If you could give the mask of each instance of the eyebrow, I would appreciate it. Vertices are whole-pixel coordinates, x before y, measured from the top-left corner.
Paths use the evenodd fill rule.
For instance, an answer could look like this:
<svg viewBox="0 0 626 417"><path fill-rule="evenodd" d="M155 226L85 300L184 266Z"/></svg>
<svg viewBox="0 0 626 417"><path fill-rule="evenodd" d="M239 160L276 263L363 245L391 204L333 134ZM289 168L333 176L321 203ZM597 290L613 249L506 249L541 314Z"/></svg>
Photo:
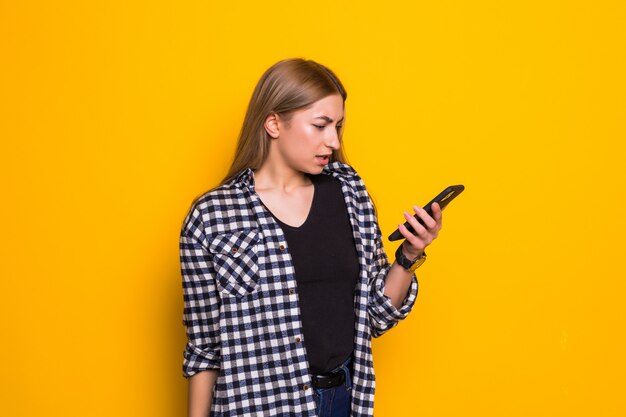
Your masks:
<svg viewBox="0 0 626 417"><path fill-rule="evenodd" d="M327 116L323 116L325 115L321 116L318 116L314 118L317 119L322 119L329 123L332 123L333 121L333 119ZM339 122L343 121L343 118L338 121Z"/></svg>

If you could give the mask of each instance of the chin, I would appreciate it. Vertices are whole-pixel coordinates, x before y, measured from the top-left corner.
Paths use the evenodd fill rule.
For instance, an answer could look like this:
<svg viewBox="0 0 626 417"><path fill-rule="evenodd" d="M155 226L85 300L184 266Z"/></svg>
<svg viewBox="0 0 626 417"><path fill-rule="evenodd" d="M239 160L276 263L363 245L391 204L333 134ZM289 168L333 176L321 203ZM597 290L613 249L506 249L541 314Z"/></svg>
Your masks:
<svg viewBox="0 0 626 417"><path fill-rule="evenodd" d="M315 170L313 171L315 172L310 172L315 175L322 173L324 169L324 166L317 166Z"/></svg>
<svg viewBox="0 0 626 417"><path fill-rule="evenodd" d="M312 175L317 175L323 172L324 168L324 166L317 164L319 163L313 162L315 163L302 163L299 167L298 165L297 170L303 173L309 174Z"/></svg>
<svg viewBox="0 0 626 417"><path fill-rule="evenodd" d="M323 166L320 166L316 164L307 165L303 166L302 165L299 169L299 170L304 173L313 174L313 175L321 173L323 169Z"/></svg>

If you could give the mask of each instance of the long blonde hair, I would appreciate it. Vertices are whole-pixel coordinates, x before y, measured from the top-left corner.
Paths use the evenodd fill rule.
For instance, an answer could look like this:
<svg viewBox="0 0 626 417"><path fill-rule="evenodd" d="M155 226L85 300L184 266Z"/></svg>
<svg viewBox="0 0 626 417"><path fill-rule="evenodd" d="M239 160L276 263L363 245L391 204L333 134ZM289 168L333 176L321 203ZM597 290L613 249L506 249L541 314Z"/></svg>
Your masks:
<svg viewBox="0 0 626 417"><path fill-rule="evenodd" d="M243 169L250 167L254 170L260 168L268 156L270 147L270 137L263 125L268 115L275 113L288 123L296 110L305 108L317 101L332 94L339 94L345 103L347 92L338 78L330 69L314 61L297 58L280 61L271 66L261 77L254 90L248 106L239 136L234 158L228 172L218 186L227 182ZM330 162L338 161L348 163L342 147L332 152ZM342 139L343 129L339 133L339 139Z"/></svg>

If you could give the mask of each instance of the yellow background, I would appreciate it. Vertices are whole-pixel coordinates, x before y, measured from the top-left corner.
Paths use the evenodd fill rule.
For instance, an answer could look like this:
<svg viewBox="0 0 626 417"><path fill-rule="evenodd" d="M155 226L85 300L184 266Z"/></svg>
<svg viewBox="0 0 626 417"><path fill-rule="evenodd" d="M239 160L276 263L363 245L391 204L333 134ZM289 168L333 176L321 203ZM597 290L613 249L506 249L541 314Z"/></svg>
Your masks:
<svg viewBox="0 0 626 417"><path fill-rule="evenodd" d="M447 184L465 183L466 190L444 213L444 230L428 251L429 259L419 271L420 293L412 314L394 330L374 342L378 416L621 416L626 414L624 389L626 296L624 243L626 66L626 7L624 1L496 1L400 2L324 1L309 2L19 1L0 1L1 86L0 133L1 209L1 342L0 416L174 416L186 413L186 383L181 374L184 335L177 235L192 198L213 186L226 172L249 96L262 71L279 59L296 56L314 59L334 69L349 90L345 144L350 163L360 172L377 203L383 235L390 234L413 204L424 204ZM398 242L385 242L391 260Z"/></svg>

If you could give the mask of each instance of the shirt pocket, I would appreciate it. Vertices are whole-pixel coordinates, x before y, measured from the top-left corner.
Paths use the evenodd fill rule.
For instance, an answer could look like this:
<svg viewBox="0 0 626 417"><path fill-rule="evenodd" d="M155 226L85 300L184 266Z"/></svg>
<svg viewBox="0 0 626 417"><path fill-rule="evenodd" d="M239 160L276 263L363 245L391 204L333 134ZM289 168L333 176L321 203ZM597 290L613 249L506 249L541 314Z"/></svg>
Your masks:
<svg viewBox="0 0 626 417"><path fill-rule="evenodd" d="M259 279L258 251L259 231L255 229L248 229L218 235L212 239L208 247L213 256L213 262L217 277L217 282L222 292L239 297L243 297L251 293L257 288Z"/></svg>

